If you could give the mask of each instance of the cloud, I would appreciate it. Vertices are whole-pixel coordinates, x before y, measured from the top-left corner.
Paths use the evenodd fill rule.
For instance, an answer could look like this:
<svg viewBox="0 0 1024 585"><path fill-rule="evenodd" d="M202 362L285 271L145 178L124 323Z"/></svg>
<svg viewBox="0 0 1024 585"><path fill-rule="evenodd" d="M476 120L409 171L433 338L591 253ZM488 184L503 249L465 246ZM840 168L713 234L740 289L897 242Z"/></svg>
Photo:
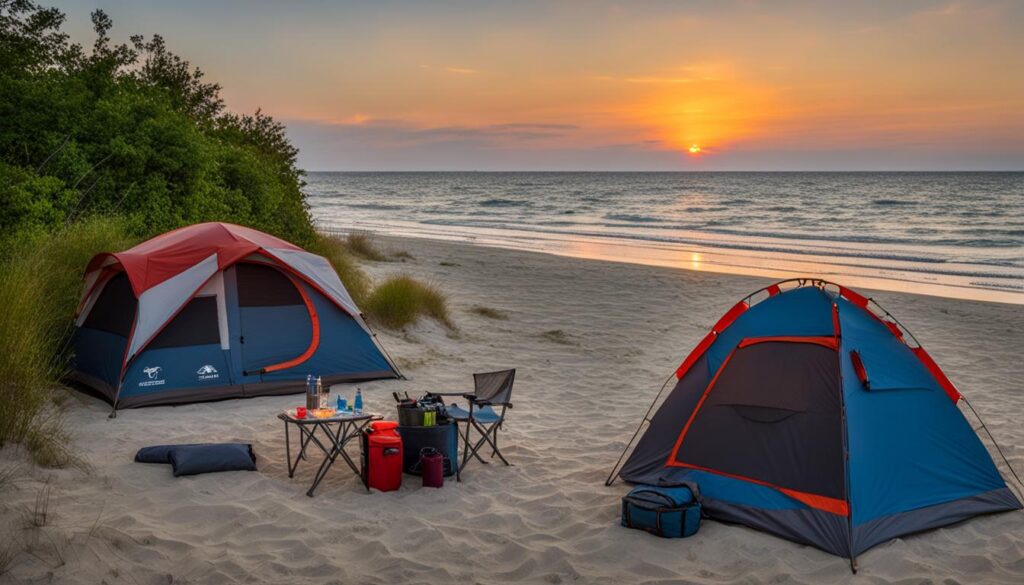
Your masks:
<svg viewBox="0 0 1024 585"><path fill-rule="evenodd" d="M436 70L459 75L475 75L481 73L481 71L477 69L463 67L449 66L437 67L426 64L421 64L419 67L426 70Z"/></svg>
<svg viewBox="0 0 1024 585"><path fill-rule="evenodd" d="M596 81L602 81L621 82L637 84L680 84L691 83L696 80L689 77L671 77L649 76L621 77L617 77L605 75L597 75L590 78Z"/></svg>
<svg viewBox="0 0 1024 585"><path fill-rule="evenodd" d="M680 168L680 153L662 149L659 141L642 141L614 144L602 143L589 145L583 136L592 130L570 124L522 122L512 122L473 126L449 126L421 127L404 120L370 119L359 124L298 120L285 121L289 137L300 150L299 163L302 168L313 170L557 170L667 170Z"/></svg>
<svg viewBox="0 0 1024 585"><path fill-rule="evenodd" d="M653 84L674 84L691 83L695 80L691 78L661 77L630 77L623 80L630 83Z"/></svg>
<svg viewBox="0 0 1024 585"><path fill-rule="evenodd" d="M513 144L558 139L580 128L571 124L514 122L473 126L459 125L422 127L400 119L375 119L359 118L340 123L294 120L287 122L288 129L319 140L360 141L373 148L404 148L429 145L456 144L481 148L496 148Z"/></svg>

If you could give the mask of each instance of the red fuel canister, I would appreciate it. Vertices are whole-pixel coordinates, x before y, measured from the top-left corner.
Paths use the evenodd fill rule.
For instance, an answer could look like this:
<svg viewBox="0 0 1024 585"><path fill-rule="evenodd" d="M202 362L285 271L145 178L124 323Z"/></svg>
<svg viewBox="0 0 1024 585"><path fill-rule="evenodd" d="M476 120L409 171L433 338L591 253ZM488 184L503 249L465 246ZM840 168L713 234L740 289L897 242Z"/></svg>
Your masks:
<svg viewBox="0 0 1024 585"><path fill-rule="evenodd" d="M422 474L422 486L429 487L441 488L444 484L444 472L443 455L436 449L428 447L421 450L420 457L420 466Z"/></svg>
<svg viewBox="0 0 1024 585"><path fill-rule="evenodd" d="M380 433L374 432L369 434L367 444L369 452L367 457L368 468L367 472L368 486L383 491L392 491L400 488L402 477L402 442L400 437L385 431Z"/></svg>

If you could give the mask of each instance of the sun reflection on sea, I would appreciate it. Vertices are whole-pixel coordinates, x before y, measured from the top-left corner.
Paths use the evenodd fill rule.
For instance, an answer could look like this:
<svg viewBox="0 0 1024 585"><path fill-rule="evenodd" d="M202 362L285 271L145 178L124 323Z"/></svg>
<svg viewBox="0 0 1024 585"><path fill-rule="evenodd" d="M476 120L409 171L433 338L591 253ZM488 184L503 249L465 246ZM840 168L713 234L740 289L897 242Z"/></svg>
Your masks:
<svg viewBox="0 0 1024 585"><path fill-rule="evenodd" d="M691 269L696 270L701 270L702 266L702 254L695 252L690 254L690 265Z"/></svg>

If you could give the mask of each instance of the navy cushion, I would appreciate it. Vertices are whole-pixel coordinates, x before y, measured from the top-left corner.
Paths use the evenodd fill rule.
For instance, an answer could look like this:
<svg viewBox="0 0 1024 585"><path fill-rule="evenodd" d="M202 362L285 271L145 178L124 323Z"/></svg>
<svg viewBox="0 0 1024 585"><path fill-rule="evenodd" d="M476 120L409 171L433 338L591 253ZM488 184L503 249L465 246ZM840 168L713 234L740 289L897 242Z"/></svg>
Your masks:
<svg viewBox="0 0 1024 585"><path fill-rule="evenodd" d="M207 444L203 445L180 446L170 450L169 457L174 476L193 475L212 472L243 470L257 471L255 463L256 458L250 444Z"/></svg>
<svg viewBox="0 0 1024 585"><path fill-rule="evenodd" d="M229 443L227 444L188 444L153 446L140 449L135 456L135 461L143 463L170 463L175 476L200 474L209 472L239 470L256 470L255 457L251 444L239 443Z"/></svg>
<svg viewBox="0 0 1024 585"><path fill-rule="evenodd" d="M164 445L145 447L139 450L135 456L135 462L146 463L155 463L166 464L170 463L170 451L177 448L199 446L202 444L184 444L180 445Z"/></svg>

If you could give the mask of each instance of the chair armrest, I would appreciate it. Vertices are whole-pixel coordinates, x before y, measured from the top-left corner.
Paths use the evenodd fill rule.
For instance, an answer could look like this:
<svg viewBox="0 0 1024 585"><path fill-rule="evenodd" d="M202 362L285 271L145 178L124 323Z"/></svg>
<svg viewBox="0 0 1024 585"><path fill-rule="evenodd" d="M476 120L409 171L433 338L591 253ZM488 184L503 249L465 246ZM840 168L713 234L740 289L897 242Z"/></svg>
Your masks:
<svg viewBox="0 0 1024 585"><path fill-rule="evenodd" d="M427 392L426 394L429 396L456 396L465 397L466 394L459 392L446 393L436 392Z"/></svg>

